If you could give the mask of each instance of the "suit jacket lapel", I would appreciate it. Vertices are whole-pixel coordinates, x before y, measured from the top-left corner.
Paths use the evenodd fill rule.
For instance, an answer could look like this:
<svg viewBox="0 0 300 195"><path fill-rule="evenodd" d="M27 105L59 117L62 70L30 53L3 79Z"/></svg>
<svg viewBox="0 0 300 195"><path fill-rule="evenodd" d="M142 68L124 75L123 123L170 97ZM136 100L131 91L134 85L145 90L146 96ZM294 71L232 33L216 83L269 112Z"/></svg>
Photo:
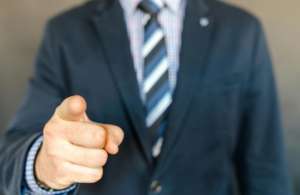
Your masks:
<svg viewBox="0 0 300 195"><path fill-rule="evenodd" d="M180 66L178 74L177 85L174 95L173 102L171 106L168 121L164 142L161 154L158 160L157 174L162 172L163 165L168 164L166 161L174 145L181 129L184 129L183 124L188 109L191 104L194 92L201 76L201 70L203 69L204 61L209 45L213 27L213 20L208 16L209 10L204 0L187 0L187 3L183 28L182 43L182 47L180 57ZM201 26L199 21L202 17L209 19L209 25L205 26Z"/></svg>
<svg viewBox="0 0 300 195"><path fill-rule="evenodd" d="M150 142L145 123L145 117L142 102L140 98L139 91L130 48L130 44L124 19L123 10L118 0L105 0L100 2L97 8L97 12L93 19L94 26L95 26L99 35L103 50L107 58L108 64L125 105L141 145L146 155L146 158L150 164L152 162Z"/></svg>

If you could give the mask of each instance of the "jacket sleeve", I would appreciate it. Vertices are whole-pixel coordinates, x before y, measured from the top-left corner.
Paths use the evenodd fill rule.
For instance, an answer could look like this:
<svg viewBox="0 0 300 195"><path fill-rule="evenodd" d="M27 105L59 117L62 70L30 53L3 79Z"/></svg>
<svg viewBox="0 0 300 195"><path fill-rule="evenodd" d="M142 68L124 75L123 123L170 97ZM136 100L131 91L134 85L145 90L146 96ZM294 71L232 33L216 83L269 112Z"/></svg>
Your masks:
<svg viewBox="0 0 300 195"><path fill-rule="evenodd" d="M20 195L21 191L22 181L24 177L24 171L27 154L31 146L38 137L42 135L44 126L52 116L56 108L63 100L67 95L62 68L58 60L59 44L50 21L46 29L45 35L39 50L32 77L29 82L21 107L9 126L4 133L0 142L0 184L3 188L4 194L11 195Z"/></svg>
<svg viewBox="0 0 300 195"><path fill-rule="evenodd" d="M291 195L292 193L287 166L281 129L280 114L275 84L271 62L264 34L259 22L257 22L256 36L254 45L251 72L244 95L242 116L242 120L239 133L239 139L234 157L240 189L242 195Z"/></svg>

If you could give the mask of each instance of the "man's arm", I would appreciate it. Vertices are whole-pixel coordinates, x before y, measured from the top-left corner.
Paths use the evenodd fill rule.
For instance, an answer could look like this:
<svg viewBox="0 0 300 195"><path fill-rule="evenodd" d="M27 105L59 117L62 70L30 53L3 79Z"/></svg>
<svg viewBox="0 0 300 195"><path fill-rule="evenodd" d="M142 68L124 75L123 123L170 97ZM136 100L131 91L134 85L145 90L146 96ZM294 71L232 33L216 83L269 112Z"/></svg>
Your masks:
<svg viewBox="0 0 300 195"><path fill-rule="evenodd" d="M15 194L17 195L21 193L21 185L28 151L31 146L38 137L42 135L44 127L53 114L56 107L62 102L65 91L61 81L58 64L56 61L55 46L55 40L50 25L47 25L46 32L38 54L33 74L25 94L21 107L8 128L5 132L0 143L0 184L4 189L5 194Z"/></svg>
<svg viewBox="0 0 300 195"><path fill-rule="evenodd" d="M257 21L256 41L253 54L252 73L248 81L243 102L243 112L242 123L240 129L240 135L236 153L234 157L242 195L291 195L292 193L287 167L282 135L279 109L274 78L270 59L265 38L261 27Z"/></svg>
<svg viewBox="0 0 300 195"><path fill-rule="evenodd" d="M5 194L21 195L21 187L24 182L25 165L29 150L38 137L44 134L44 140L42 146L37 155L34 168L37 179L52 188L58 190L66 188L73 183L92 183L98 181L102 176L102 167L105 163L107 158L107 152L115 155L118 151L118 147L121 143L124 135L121 129L115 126L101 124L90 121L85 113L86 109L86 102L82 97L78 96L67 98L69 95L65 82L67 72L63 72L63 68L59 59L59 54L58 34L50 21L47 27L45 37L40 48L33 75L25 95L21 108L2 138L0 146L0 185L3 186ZM71 194L76 193L75 189Z"/></svg>

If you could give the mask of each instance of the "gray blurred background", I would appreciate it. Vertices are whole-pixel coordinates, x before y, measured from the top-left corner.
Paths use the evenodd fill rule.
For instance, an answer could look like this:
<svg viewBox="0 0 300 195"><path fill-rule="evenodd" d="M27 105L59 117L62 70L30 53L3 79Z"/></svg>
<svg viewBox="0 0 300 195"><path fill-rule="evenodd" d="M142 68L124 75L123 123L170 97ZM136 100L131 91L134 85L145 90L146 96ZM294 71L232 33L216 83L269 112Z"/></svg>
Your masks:
<svg viewBox="0 0 300 195"><path fill-rule="evenodd" d="M286 144L288 160L296 195L300 195L300 89L300 4L300 0L223 0L229 3L236 5L248 10L261 19L266 33L274 63L280 97L284 128L284 132ZM24 0L20 1L12 0L0 0L0 132L4 130L9 121L16 111L19 105L31 72L36 53L42 36L45 23L49 18L64 10L84 2L86 0Z"/></svg>

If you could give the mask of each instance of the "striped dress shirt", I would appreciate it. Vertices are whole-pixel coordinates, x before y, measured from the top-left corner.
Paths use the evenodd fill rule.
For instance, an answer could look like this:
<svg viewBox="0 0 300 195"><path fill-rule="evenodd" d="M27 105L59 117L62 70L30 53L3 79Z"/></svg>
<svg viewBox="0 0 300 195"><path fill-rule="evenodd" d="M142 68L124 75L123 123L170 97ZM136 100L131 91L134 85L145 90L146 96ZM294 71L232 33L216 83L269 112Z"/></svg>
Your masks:
<svg viewBox="0 0 300 195"><path fill-rule="evenodd" d="M163 29L165 34L165 38L167 49L169 65L169 82L171 91L173 94L177 81L177 74L179 67L179 57L181 45L181 40L183 25L183 21L185 13L186 0L164 0L165 6L158 15L158 21ZM140 91L140 97L145 104L145 95L142 91L144 75L144 60L142 56L142 50L144 39L144 23L146 19L144 12L137 8L141 0L119 0L124 10L124 16L127 28L131 46L131 51ZM23 182L23 186L22 195L66 195L76 187L76 184L73 184L64 190L48 192L39 188L34 178L34 170L33 172L35 157L43 140L43 136L38 138L30 149L27 158L25 168L25 179ZM160 0L152 0L156 2Z"/></svg>

